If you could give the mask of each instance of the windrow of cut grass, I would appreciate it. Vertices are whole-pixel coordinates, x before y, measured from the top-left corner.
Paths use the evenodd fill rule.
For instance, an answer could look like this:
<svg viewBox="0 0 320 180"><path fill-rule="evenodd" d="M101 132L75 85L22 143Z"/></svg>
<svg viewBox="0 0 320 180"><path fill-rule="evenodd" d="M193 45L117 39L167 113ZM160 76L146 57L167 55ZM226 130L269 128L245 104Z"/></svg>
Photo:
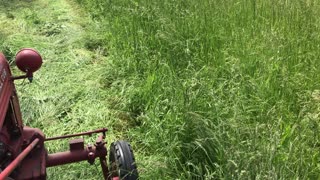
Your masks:
<svg viewBox="0 0 320 180"><path fill-rule="evenodd" d="M189 179L217 178L231 179L316 179L320 177L319 133L320 93L320 53L319 49L320 39L320 1L300 0L285 1L279 0L205 0L201 1L187 0L164 0L160 1L138 0L97 1L77 0L89 13L97 25L91 29L99 35L94 42L99 48L107 50L108 58L103 76L104 88L111 93L107 101L112 102L111 108L118 112L119 121L112 126L116 129L125 130L124 136L130 138L138 155L138 163L141 176L146 179L166 179L170 178Z"/></svg>

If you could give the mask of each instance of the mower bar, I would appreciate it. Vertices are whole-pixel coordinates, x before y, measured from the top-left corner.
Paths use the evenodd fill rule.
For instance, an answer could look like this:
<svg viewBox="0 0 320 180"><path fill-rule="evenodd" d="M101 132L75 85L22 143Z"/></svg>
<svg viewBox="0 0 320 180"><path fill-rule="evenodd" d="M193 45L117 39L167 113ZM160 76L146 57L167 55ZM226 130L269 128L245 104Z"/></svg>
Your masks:
<svg viewBox="0 0 320 180"><path fill-rule="evenodd" d="M45 141L57 140L58 139L63 139L67 138L80 136L85 135L91 136L93 134L100 133L102 132L105 137L105 132L109 130L107 128L103 128L101 129L95 130L86 132L80 133L69 135L60 136L48 138L45 139Z"/></svg>
<svg viewBox="0 0 320 180"><path fill-rule="evenodd" d="M21 162L30 152L36 145L39 141L39 139L37 138L33 140L32 143L27 146L13 161L1 172L0 177L1 180L7 178L11 173Z"/></svg>

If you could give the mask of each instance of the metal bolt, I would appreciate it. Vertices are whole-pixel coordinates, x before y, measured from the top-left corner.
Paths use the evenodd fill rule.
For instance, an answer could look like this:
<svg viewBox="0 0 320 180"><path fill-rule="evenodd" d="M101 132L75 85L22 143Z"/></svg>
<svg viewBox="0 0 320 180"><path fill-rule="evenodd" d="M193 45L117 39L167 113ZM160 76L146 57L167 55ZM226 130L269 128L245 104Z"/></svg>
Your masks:
<svg viewBox="0 0 320 180"><path fill-rule="evenodd" d="M12 155L12 153L8 152L6 155L9 157L13 156Z"/></svg>
<svg viewBox="0 0 320 180"><path fill-rule="evenodd" d="M95 155L94 154L93 152L89 152L88 156L91 158Z"/></svg>
<svg viewBox="0 0 320 180"><path fill-rule="evenodd" d="M89 164L93 165L91 164L93 164L95 159L94 160L94 155L96 155L92 152L89 152L88 155L88 160Z"/></svg>
<svg viewBox="0 0 320 180"><path fill-rule="evenodd" d="M6 151L6 148L3 142L0 142L0 156L4 155Z"/></svg>
<svg viewBox="0 0 320 180"><path fill-rule="evenodd" d="M89 145L87 146L90 151L92 149L92 145L91 144L87 144Z"/></svg>

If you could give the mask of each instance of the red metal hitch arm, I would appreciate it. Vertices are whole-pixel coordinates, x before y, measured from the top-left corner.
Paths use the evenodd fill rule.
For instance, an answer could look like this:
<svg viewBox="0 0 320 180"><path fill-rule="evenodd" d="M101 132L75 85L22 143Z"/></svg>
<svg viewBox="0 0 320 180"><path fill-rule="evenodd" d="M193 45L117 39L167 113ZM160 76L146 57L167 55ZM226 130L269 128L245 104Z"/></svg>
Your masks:
<svg viewBox="0 0 320 180"><path fill-rule="evenodd" d="M88 160L90 164L93 163L94 159L100 157L98 158L102 158L106 156L107 155L107 151L106 148L101 147L100 149L93 146L91 146L81 149L82 148L77 148L74 150L62 152L55 153L53 154L49 154L46 163L46 167L50 167L60 165L87 160Z"/></svg>
<svg viewBox="0 0 320 180"><path fill-rule="evenodd" d="M30 152L36 145L39 141L39 139L37 138L33 140L32 143L27 146L23 151L23 152L18 155L4 170L4 171L1 172L0 176L0 180L2 180L8 177L11 173L21 162Z"/></svg>

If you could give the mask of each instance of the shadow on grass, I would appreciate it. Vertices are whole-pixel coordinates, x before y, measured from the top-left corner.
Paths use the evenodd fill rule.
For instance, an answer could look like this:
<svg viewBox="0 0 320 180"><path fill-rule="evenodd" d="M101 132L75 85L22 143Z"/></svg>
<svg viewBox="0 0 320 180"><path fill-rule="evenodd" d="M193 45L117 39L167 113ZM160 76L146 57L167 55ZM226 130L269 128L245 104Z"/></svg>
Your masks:
<svg viewBox="0 0 320 180"><path fill-rule="evenodd" d="M0 52L3 52L3 46L2 46L6 38L6 36L3 32L2 33L0 29Z"/></svg>
<svg viewBox="0 0 320 180"><path fill-rule="evenodd" d="M19 31L13 24L16 19L25 21L26 17L23 16L22 19L21 19L20 14L24 13L25 9L32 9L34 6L38 1L28 0L0 0L0 51L6 55L7 59L12 59L15 55L17 49L20 49L20 45L23 44L29 41L24 41L24 39L28 37L21 34L19 35ZM18 36L18 38L15 38L11 39L8 43L8 38L10 35L14 35L14 37ZM9 42L14 40L14 43ZM32 18L34 17L30 17L30 19ZM20 43L16 43L16 41L18 42Z"/></svg>
<svg viewBox="0 0 320 180"><path fill-rule="evenodd" d="M5 15L6 18L10 20L11 19L15 19L15 14L18 13L22 12L23 9L32 7L33 5L36 1L28 0L0 0L0 15ZM0 20L0 24L1 26L1 22Z"/></svg>
<svg viewBox="0 0 320 180"><path fill-rule="evenodd" d="M0 0L0 12L11 11L13 10L16 11L22 8L30 7L35 2L31 0Z"/></svg>

